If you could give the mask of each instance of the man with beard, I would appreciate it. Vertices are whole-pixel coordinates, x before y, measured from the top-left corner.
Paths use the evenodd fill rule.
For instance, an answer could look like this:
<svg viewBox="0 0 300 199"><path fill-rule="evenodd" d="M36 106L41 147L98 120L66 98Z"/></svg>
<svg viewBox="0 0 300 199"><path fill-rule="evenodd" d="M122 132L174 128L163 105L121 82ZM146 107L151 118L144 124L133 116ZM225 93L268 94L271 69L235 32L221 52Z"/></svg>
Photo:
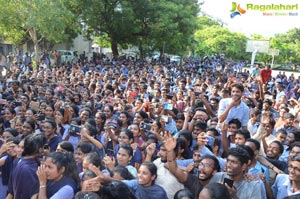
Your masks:
<svg viewBox="0 0 300 199"><path fill-rule="evenodd" d="M289 174L278 174L275 181L274 185L272 187L273 194L274 198L278 199L282 199L288 197L286 196L291 196L295 195L299 196L294 198L299 198L300 190L300 156L296 155L297 156L293 156L289 162L288 166L288 170Z"/></svg>
<svg viewBox="0 0 300 199"><path fill-rule="evenodd" d="M262 198L261 191L261 186L260 182L256 180L248 181L245 178L245 174L247 173L249 160L250 160L248 152L243 148L239 147L235 147L230 149L228 154L226 166L226 172L222 172L216 173L213 177L210 182L211 183L215 182L225 184L231 194L232 198L237 199L235 198L242 199L247 199L251 198L260 199ZM233 185L229 185L228 181L233 181ZM266 199L266 196L262 197Z"/></svg>
<svg viewBox="0 0 300 199"><path fill-rule="evenodd" d="M205 185L207 185L214 174L220 171L220 166L218 161L216 157L212 156L202 156L198 166L198 176L189 173L184 171L179 168L176 162L176 155L174 150L176 147L176 143L177 145L176 139L171 137L170 135L165 141L164 145L167 151L167 157L168 165L170 170L176 177L179 181L179 182L183 183L185 187L189 189L193 194L195 199L198 199L199 195L200 192Z"/></svg>
<svg viewBox="0 0 300 199"><path fill-rule="evenodd" d="M219 104L218 115L219 123L225 123L225 125L229 125L227 123L233 119L238 119L242 124L242 128L246 130L247 128L247 122L248 124L250 114L249 113L249 108L241 99L244 92L244 86L239 83L235 83L231 85L231 98L222 99Z"/></svg>
<svg viewBox="0 0 300 199"><path fill-rule="evenodd" d="M159 157L161 157L153 161L157 168L157 177L155 181L155 183L163 187L166 192L169 199L173 199L176 192L184 188L183 184L181 184L173 174L165 167L165 163L167 163L167 151L164 143L160 146ZM156 149L156 143L152 143L146 147L146 157L145 161L151 162L152 158L155 153Z"/></svg>

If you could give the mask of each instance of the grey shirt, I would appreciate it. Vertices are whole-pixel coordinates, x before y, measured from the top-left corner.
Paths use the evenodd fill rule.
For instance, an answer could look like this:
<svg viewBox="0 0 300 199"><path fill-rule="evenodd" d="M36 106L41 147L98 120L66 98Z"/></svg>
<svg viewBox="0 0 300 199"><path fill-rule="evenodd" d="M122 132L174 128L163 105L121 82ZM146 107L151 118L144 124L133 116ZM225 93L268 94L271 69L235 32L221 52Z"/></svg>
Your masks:
<svg viewBox="0 0 300 199"><path fill-rule="evenodd" d="M237 192L236 194L239 199L260 199L264 198L261 195L261 186L260 182L256 180L250 181L245 181L245 180L241 182L234 182L234 186L237 190ZM230 178L227 174L226 172L219 172L215 174L211 180L210 183L219 183L223 184L224 180L224 178Z"/></svg>

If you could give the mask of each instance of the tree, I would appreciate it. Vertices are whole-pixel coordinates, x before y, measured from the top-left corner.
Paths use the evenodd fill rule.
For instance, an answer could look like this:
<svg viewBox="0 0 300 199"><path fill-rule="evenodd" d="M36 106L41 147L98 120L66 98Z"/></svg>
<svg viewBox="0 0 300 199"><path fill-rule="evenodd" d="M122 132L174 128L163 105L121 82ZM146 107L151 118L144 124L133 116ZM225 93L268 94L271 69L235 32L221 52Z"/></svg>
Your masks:
<svg viewBox="0 0 300 199"><path fill-rule="evenodd" d="M215 24L212 20L205 17L200 17L198 21L200 23L200 28L195 34L195 53L200 56L211 55L217 53L223 53L227 56L235 60L240 60L244 59L249 56L245 51L247 37L242 34L229 31L228 29L220 26L217 22Z"/></svg>
<svg viewBox="0 0 300 199"><path fill-rule="evenodd" d="M165 43L169 52L173 52L184 51L190 43L194 31L196 26L195 24L198 7L196 0L151 0L122 0L118 1L98 0L77 0L77 9L78 13L86 27L86 32L88 36L106 33L110 37L112 49L114 56L118 56L118 45L125 46L123 45L131 44L139 47L141 55L143 56L145 50L156 50L163 51L163 43Z"/></svg>
<svg viewBox="0 0 300 199"><path fill-rule="evenodd" d="M39 45L41 41L45 40L57 43L68 40L76 35L79 27L74 14L67 8L68 4L67 1L61 0L57 1L43 0L38 0L24 1L20 0L10 1L0 0L1 11L0 18L1 23L0 28L2 31L1 37L15 44L18 44L28 36L33 43L36 56L36 61L39 61Z"/></svg>

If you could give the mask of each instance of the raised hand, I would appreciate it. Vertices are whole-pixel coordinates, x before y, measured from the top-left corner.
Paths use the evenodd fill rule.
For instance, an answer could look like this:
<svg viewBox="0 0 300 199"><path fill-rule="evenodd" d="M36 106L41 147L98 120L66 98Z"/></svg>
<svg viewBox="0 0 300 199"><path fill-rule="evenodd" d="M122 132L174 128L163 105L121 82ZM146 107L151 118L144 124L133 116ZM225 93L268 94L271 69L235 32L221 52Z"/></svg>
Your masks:
<svg viewBox="0 0 300 199"><path fill-rule="evenodd" d="M40 185L40 186L48 184L47 183L47 178L45 169L45 165L43 164L42 163L40 167L39 165L37 172L36 173L38 177Z"/></svg>
<svg viewBox="0 0 300 199"><path fill-rule="evenodd" d="M146 149L147 155L152 156L155 152L156 148L156 144L154 143L152 143L148 145Z"/></svg>
<svg viewBox="0 0 300 199"><path fill-rule="evenodd" d="M170 132L166 132L168 133L165 133L164 140L164 145L167 151L173 151L175 148L177 144L176 138L174 138L172 137Z"/></svg>

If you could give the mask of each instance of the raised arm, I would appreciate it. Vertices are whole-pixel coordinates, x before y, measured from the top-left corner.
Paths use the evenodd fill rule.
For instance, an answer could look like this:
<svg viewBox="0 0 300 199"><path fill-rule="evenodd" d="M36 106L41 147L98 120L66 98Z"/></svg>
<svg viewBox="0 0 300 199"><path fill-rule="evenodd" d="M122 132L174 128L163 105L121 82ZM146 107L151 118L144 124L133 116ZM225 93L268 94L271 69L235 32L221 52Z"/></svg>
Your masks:
<svg viewBox="0 0 300 199"><path fill-rule="evenodd" d="M165 141L164 145L167 151L167 156L168 166L171 173L177 178L179 182L183 183L187 181L188 174L184 171L179 168L176 162L176 155L174 150L177 144L176 139L171 136L169 132L168 135L165 136Z"/></svg>

